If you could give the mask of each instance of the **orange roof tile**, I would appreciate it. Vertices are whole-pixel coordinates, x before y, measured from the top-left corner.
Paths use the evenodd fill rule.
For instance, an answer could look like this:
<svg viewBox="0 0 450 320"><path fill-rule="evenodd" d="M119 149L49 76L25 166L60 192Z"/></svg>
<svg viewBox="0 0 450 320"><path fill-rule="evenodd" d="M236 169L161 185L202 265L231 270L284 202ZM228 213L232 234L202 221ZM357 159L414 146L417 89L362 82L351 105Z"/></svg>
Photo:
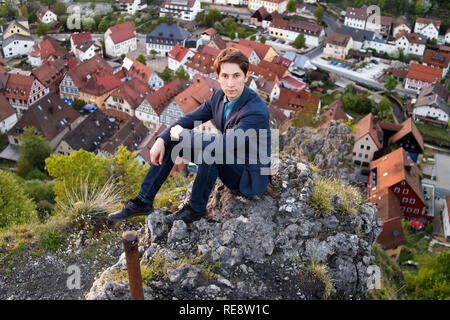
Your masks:
<svg viewBox="0 0 450 320"><path fill-rule="evenodd" d="M371 170L377 168L378 173L376 190L369 192L378 196L378 192L380 192L387 188L389 188L400 182L405 181L424 205L425 203L425 199L421 191L420 184L421 184L420 180L422 175L414 161L408 158L407 153L403 148L400 148L378 159L371 162L370 166Z"/></svg>
<svg viewBox="0 0 450 320"><path fill-rule="evenodd" d="M403 244L407 242L406 241L403 231L401 223L401 217L397 217L383 221L383 229L376 241L382 245L386 249L391 249Z"/></svg>
<svg viewBox="0 0 450 320"><path fill-rule="evenodd" d="M111 31L110 37L112 41L116 44L120 43L122 42L136 37L136 32L134 26L128 21L126 21L126 22L112 26L108 29Z"/></svg>
<svg viewBox="0 0 450 320"><path fill-rule="evenodd" d="M190 50L189 48L185 48L181 46L177 43L173 48L168 54L168 56L175 60L179 62L181 62L186 55L189 51Z"/></svg>
<svg viewBox="0 0 450 320"><path fill-rule="evenodd" d="M249 58L253 51L254 51L251 47L237 43L232 42L228 42L227 44L227 48L234 48L240 50Z"/></svg>
<svg viewBox="0 0 450 320"><path fill-rule="evenodd" d="M411 63L408 73L407 78L421 81L431 83L436 82L440 82L442 78L442 70L438 68L435 68L416 63Z"/></svg>
<svg viewBox="0 0 450 320"><path fill-rule="evenodd" d="M383 146L382 142L378 138L378 133L383 131L382 130L379 123L376 118L371 113L368 114L355 125L359 128L355 133L355 141L357 141L363 137L367 134L369 134L376 145L380 150Z"/></svg>
<svg viewBox="0 0 450 320"><path fill-rule="evenodd" d="M215 80L211 79L211 80L207 82L206 78L199 76L201 75L196 74L192 80L192 84L187 88L176 96L175 95L175 99L178 104L181 108L185 114L189 113L195 110L205 101L210 98L214 90L219 87L219 83Z"/></svg>
<svg viewBox="0 0 450 320"><path fill-rule="evenodd" d="M176 78L155 92L146 96L146 99L157 115L160 115L168 105L172 99L187 88L190 82L182 79Z"/></svg>
<svg viewBox="0 0 450 320"><path fill-rule="evenodd" d="M411 132L414 137L418 143L423 153L424 149L424 142L423 138L421 134L417 128L411 117L410 117L401 124L401 129L396 133L389 138L388 143L389 144L394 143L398 141Z"/></svg>
<svg viewBox="0 0 450 320"><path fill-rule="evenodd" d="M450 60L450 53L448 53L440 51L430 50L432 49L427 49L423 57L423 62L427 64L442 68L446 68L449 66Z"/></svg>

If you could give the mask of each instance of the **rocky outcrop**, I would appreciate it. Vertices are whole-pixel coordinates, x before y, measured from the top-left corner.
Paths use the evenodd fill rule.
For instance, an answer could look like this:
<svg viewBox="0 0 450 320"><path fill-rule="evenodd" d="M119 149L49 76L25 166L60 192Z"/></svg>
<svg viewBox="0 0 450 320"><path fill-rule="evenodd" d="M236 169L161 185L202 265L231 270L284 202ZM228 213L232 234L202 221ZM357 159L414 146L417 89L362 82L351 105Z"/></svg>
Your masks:
<svg viewBox="0 0 450 320"><path fill-rule="evenodd" d="M356 182L352 168L353 137L349 127L345 123L332 121L330 125L324 129L316 129L308 127L299 128L293 127L289 127L286 133L282 136L284 141L283 150L286 154L292 155L306 160L318 168L321 175L332 178L336 178L343 183Z"/></svg>
<svg viewBox="0 0 450 320"><path fill-rule="evenodd" d="M383 225L376 217L376 208L370 204L363 204L357 214L344 214L338 211L319 213L308 204L313 191L314 174L307 162L293 157L282 157L272 181L264 195L249 198L234 194L218 181L208 203L208 219L204 218L189 225L177 220L169 231L163 224L164 211L156 210L146 218L146 227L140 230L140 244L141 262L150 266L158 259L161 272L145 282L144 293L146 299L320 299L326 298L345 299L361 299L366 295L370 275L367 268L375 263L370 251ZM103 272L87 294L86 299L129 299L128 281L116 281L114 275L126 270L125 257L123 253L117 263ZM317 151L317 157L326 146L331 151L332 145L325 139L321 146L309 145L309 149ZM349 134L337 127L333 127L327 135ZM322 159L330 164L341 161L339 157L330 158L324 155ZM324 278L318 270L321 265L328 278ZM184 197L188 199L189 191Z"/></svg>

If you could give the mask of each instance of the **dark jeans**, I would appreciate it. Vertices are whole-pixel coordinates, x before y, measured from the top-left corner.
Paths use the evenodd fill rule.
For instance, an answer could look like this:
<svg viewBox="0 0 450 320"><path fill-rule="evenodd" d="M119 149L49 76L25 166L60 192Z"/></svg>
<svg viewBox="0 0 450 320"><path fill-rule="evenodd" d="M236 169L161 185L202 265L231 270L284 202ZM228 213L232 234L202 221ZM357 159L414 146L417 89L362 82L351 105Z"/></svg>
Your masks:
<svg viewBox="0 0 450 320"><path fill-rule="evenodd" d="M217 176L232 192L239 193L239 183L242 175L244 164L214 164L199 163L192 158L186 160L197 163L198 169L197 174L193 186L191 196L189 203L192 208L197 211L205 211L209 197L215 184ZM154 198L173 168L174 164L171 158L172 149L178 142L170 142L168 146L165 146L165 154L161 165L157 166L151 165L144 179L137 197L142 201L149 204L153 204Z"/></svg>

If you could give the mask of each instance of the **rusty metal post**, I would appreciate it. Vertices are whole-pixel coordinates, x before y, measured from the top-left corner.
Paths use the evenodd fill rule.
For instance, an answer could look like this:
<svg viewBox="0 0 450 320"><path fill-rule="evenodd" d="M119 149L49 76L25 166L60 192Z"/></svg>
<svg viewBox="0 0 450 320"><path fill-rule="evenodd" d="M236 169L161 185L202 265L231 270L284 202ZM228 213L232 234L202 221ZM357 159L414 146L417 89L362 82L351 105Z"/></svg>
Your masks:
<svg viewBox="0 0 450 320"><path fill-rule="evenodd" d="M138 243L138 239L136 231L127 231L122 234L122 239L125 252L127 269L129 281L131 300L144 300L141 272L140 267L139 256Z"/></svg>

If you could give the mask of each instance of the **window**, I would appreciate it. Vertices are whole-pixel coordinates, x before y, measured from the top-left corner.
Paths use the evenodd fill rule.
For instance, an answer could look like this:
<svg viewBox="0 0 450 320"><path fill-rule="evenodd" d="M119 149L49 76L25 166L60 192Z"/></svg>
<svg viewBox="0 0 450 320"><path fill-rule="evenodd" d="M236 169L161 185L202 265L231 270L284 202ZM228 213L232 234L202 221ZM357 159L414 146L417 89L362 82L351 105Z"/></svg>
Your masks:
<svg viewBox="0 0 450 320"><path fill-rule="evenodd" d="M414 214L418 214L419 213L419 209L415 208L417 209L414 209Z"/></svg>
<svg viewBox="0 0 450 320"><path fill-rule="evenodd" d="M412 208L408 207L407 210L408 213L411 213L412 212Z"/></svg>
<svg viewBox="0 0 450 320"><path fill-rule="evenodd" d="M400 207L401 211L404 211L406 209L404 208L406 207L402 206Z"/></svg>
<svg viewBox="0 0 450 320"><path fill-rule="evenodd" d="M363 149L364 149L364 145L361 145L360 148Z"/></svg>
<svg viewBox="0 0 450 320"><path fill-rule="evenodd" d="M404 190L403 188L403 194L405 194L405 195L409 193L409 189L405 188Z"/></svg>
<svg viewBox="0 0 450 320"><path fill-rule="evenodd" d="M400 192L400 188L399 187L395 187L394 191L395 193L399 193Z"/></svg>
<svg viewBox="0 0 450 320"><path fill-rule="evenodd" d="M411 198L409 202L411 204L415 204L415 199L413 198Z"/></svg>
<svg viewBox="0 0 450 320"><path fill-rule="evenodd" d="M408 203L408 198L407 197L403 197L402 202L403 203Z"/></svg>

